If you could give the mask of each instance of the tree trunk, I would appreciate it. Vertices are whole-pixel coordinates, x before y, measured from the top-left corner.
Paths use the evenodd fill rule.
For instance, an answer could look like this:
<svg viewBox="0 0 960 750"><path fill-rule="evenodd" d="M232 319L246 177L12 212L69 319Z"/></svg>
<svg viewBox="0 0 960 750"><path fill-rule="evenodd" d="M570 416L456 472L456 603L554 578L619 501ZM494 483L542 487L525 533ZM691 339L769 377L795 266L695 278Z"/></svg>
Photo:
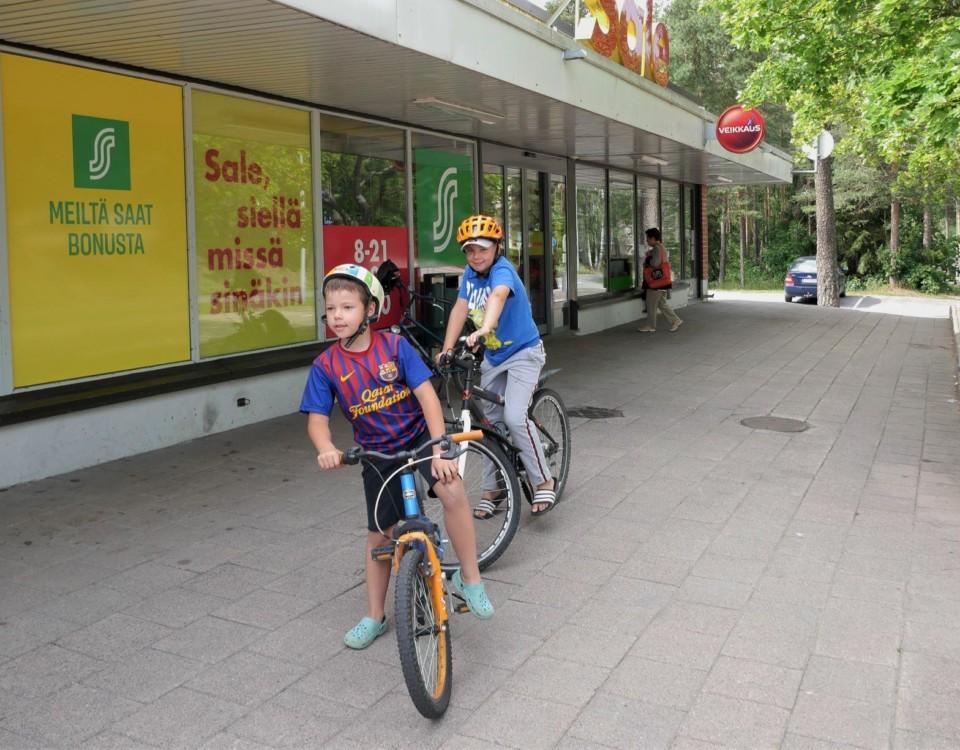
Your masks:
<svg viewBox="0 0 960 750"><path fill-rule="evenodd" d="M891 269L889 280L891 288L897 288L900 284L899 277L897 273L897 260L899 249L900 217L901 213L901 202L895 198L891 201L890 214L890 238L889 245L891 257Z"/></svg>
<svg viewBox="0 0 960 750"><path fill-rule="evenodd" d="M745 286L745 258L747 243L747 218L745 213L741 212L740 219L740 225L739 238L740 242L739 249L739 285L741 289Z"/></svg>
<svg viewBox="0 0 960 750"><path fill-rule="evenodd" d="M924 204L923 211L923 220L922 243L922 247L925 254L930 250L932 242L932 213L928 204Z"/></svg>
<svg viewBox="0 0 960 750"><path fill-rule="evenodd" d="M817 301L819 306L839 307L837 261L836 220L833 196L832 173L832 156L819 160L816 165L815 180L817 224L816 234L817 240Z"/></svg>

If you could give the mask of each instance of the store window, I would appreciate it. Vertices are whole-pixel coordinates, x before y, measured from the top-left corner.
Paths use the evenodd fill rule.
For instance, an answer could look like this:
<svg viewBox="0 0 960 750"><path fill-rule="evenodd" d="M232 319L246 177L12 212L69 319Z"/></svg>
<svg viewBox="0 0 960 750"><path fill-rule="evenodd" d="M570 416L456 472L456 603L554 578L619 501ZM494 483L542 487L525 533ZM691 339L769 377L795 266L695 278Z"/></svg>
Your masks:
<svg viewBox="0 0 960 750"><path fill-rule="evenodd" d="M504 169L502 165L485 164L483 168L483 191L481 211L487 215L494 216L503 227L504 223Z"/></svg>
<svg viewBox="0 0 960 750"><path fill-rule="evenodd" d="M636 240L634 175L612 170L609 172L610 210L610 246L607 281L607 290L612 291L620 291L632 288L636 285Z"/></svg>
<svg viewBox="0 0 960 750"><path fill-rule="evenodd" d="M577 286L578 296L582 298L604 293L606 289L605 283L607 238L606 221L606 175L603 169L578 165L576 172L577 236Z"/></svg>
<svg viewBox="0 0 960 750"><path fill-rule="evenodd" d="M522 187L521 178L522 172L521 168L506 167L506 221L504 225L505 237L505 250L506 256L514 265L521 276L523 275L522 262L523 231L522 224Z"/></svg>
<svg viewBox="0 0 960 750"><path fill-rule="evenodd" d="M408 259L407 196L404 131L353 119L321 114L320 124L324 273L341 263L356 263L375 270L387 259L399 267L404 282L409 283ZM388 326L399 319L399 295L395 291L387 300L378 327Z"/></svg>
<svg viewBox="0 0 960 750"><path fill-rule="evenodd" d="M693 279L697 277L696 263L697 259L696 232L696 217L697 213L695 204L696 188L692 185L683 185L683 231L684 241L683 246L684 264L684 278Z"/></svg>
<svg viewBox="0 0 960 750"><path fill-rule="evenodd" d="M639 224L638 229L638 240L641 256L645 251L645 231L650 228L660 226L659 211L659 187L657 179L639 175L637 181L638 199L637 208Z"/></svg>
<svg viewBox="0 0 960 750"><path fill-rule="evenodd" d="M680 186L676 183L663 181L661 185L662 225L661 229L664 245L670 261L674 278L684 278L683 265L681 259L681 237Z"/></svg>
<svg viewBox="0 0 960 750"><path fill-rule="evenodd" d="M192 95L192 112L200 357L239 353L309 341L317 338L315 305L310 114L305 110L196 90Z"/></svg>
<svg viewBox="0 0 960 750"><path fill-rule="evenodd" d="M551 234L553 277L552 285L553 323L555 328L565 324L563 314L569 295L567 273L567 249L568 245L566 211L566 180L564 176L551 173L549 193L550 208L549 215Z"/></svg>

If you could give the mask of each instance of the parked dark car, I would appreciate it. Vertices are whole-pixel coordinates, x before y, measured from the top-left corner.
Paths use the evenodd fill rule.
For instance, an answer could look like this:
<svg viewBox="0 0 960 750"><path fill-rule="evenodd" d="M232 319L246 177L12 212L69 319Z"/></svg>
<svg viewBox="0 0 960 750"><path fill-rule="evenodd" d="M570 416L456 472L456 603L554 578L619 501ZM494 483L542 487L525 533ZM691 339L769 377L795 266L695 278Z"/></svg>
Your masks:
<svg viewBox="0 0 960 750"><path fill-rule="evenodd" d="M795 297L817 298L817 272L815 256L803 256L795 259L788 270L784 280L784 293L786 302L792 302ZM838 284L840 297L846 297L846 276L843 270L838 267Z"/></svg>

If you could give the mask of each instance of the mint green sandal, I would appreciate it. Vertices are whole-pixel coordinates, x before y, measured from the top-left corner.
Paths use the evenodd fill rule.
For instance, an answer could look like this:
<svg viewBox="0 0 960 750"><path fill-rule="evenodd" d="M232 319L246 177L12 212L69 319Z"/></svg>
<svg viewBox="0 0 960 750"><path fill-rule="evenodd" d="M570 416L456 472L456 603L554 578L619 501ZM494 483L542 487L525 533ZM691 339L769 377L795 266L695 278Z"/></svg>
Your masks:
<svg viewBox="0 0 960 750"><path fill-rule="evenodd" d="M386 618L379 622L372 618L368 617L363 617L351 630L346 633L343 640L345 645L350 648L359 650L364 649L371 645L377 637L386 632L388 626Z"/></svg>
<svg viewBox="0 0 960 750"><path fill-rule="evenodd" d="M486 594L483 582L472 584L467 584L463 582L459 567L454 573L451 580L453 590L462 597L471 611L478 617L482 619L490 619L494 613L494 608Z"/></svg>

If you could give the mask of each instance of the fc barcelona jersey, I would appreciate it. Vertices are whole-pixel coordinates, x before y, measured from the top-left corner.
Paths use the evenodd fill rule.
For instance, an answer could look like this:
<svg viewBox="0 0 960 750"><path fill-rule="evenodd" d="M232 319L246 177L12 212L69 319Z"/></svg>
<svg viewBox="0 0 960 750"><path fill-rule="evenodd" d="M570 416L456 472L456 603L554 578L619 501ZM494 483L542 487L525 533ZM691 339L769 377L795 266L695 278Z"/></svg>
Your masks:
<svg viewBox="0 0 960 750"><path fill-rule="evenodd" d="M313 362L300 406L300 412L330 415L335 399L353 427L355 441L365 449L390 452L407 443L427 429L421 406L411 391L430 378L430 371L406 340L394 334L372 331L370 348L362 352L349 352L338 342L320 354Z"/></svg>

